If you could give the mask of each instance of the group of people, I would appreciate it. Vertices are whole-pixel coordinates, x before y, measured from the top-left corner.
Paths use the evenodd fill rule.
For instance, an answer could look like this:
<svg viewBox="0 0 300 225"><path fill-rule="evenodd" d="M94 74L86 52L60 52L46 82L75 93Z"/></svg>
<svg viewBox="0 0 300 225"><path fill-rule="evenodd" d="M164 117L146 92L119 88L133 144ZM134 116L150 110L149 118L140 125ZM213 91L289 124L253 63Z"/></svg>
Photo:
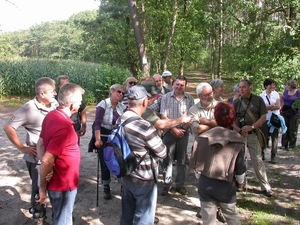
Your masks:
<svg viewBox="0 0 300 225"><path fill-rule="evenodd" d="M157 74L139 81L134 77L128 77L124 85L114 83L109 90L109 97L97 103L93 128L94 136L93 145L97 150L101 168L101 180L104 190L104 199L111 199L110 186L111 176L103 157L103 148L112 129L130 117L138 118L124 126L125 137L134 154L139 158L149 151L154 160L154 174L152 169L150 157L145 157L137 169L132 174L118 179L122 189L122 212L119 224L153 224L158 221L155 215L157 196L157 184L154 178L158 176L158 164L162 168L164 185L161 195L168 196L173 190L183 195L188 194L185 184L188 156L188 142L190 133L195 137L189 167L198 180L198 190L201 206L201 215L204 224L213 224L218 214L222 213L229 224L241 224L236 209L236 189L242 191L245 185L245 149L249 152L254 170L263 194L270 197L274 194L268 181L267 174L263 161L261 146L257 137L258 129L262 129L267 139L271 138L271 161L276 162L279 129L270 129L267 122L272 113L278 114L281 108L287 129L282 138L282 146L287 150L295 147L298 127L297 114L291 105L300 94L296 87L295 81L289 81L281 99L275 90L276 82L267 78L264 83L265 91L259 96L252 93L253 89L252 84L249 80L241 80L234 88L235 96L226 103L223 98L224 84L221 79L214 79L210 83L202 82L197 86L196 91L199 102L195 104L193 96L186 92L187 80L185 76L178 76L173 79L171 71L165 71L162 75ZM79 181L80 149L79 150L80 137L86 133L86 112L82 97L84 90L78 85L69 82L68 77L61 75L58 79L59 90L57 95L54 80L44 77L37 80L35 86L36 96L17 110L6 124L4 129L10 141L23 153L32 182L31 209L35 220L45 222L46 212L38 215L34 213L37 204L46 205L47 191L53 211L52 213L54 224L72 224L72 214ZM26 144L22 143L16 131L21 125L27 129ZM175 162L176 172L173 187L173 166ZM230 168L221 167L230 161ZM219 174L216 170L225 172Z"/></svg>

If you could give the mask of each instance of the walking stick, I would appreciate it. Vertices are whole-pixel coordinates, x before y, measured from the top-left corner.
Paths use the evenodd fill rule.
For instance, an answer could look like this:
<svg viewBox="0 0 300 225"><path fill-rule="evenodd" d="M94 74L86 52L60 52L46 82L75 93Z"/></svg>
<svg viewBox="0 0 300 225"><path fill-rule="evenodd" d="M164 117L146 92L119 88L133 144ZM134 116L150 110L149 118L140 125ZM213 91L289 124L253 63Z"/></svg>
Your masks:
<svg viewBox="0 0 300 225"><path fill-rule="evenodd" d="M98 154L97 167L97 193L96 200L97 198L96 202L97 200L96 205L98 207L99 192L99 175L100 171L99 173L100 169L100 159L98 151L97 154L98 152L97 156Z"/></svg>
<svg viewBox="0 0 300 225"><path fill-rule="evenodd" d="M247 157L248 152L247 139L247 137L245 137L245 162L246 166L245 179L246 193L247 194L248 184L247 175L248 177L247 173L248 167L248 155Z"/></svg>

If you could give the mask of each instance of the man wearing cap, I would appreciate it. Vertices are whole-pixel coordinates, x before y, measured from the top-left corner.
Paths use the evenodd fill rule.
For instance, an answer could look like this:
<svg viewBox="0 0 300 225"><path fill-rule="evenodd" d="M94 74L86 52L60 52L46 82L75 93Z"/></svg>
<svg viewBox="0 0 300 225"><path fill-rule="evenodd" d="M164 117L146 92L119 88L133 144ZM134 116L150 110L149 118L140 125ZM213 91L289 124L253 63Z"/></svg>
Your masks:
<svg viewBox="0 0 300 225"><path fill-rule="evenodd" d="M164 71L162 75L162 77L164 81L164 87L165 87L170 90L173 90L172 84L173 82L172 77L172 73L169 71Z"/></svg>
<svg viewBox="0 0 300 225"><path fill-rule="evenodd" d="M159 91L159 93L164 94L165 94L171 91L172 90L170 90L164 86L162 84L162 77L161 75L157 73L158 74L154 74L153 77L154 80Z"/></svg>
<svg viewBox="0 0 300 225"><path fill-rule="evenodd" d="M121 183L123 187L122 192L122 212L120 220L120 225L135 224L154 224L155 213L157 198L157 183L155 182L158 172L158 158L166 158L166 147L157 133L155 129L148 121L144 120L141 116L147 108L148 102L148 97L151 96L142 85L136 85L128 89L127 93L129 109L118 119L118 123L122 123L129 118L138 116L139 118L125 125L124 128L125 137L134 154L139 158L140 158L147 154L141 162L137 169L133 171L130 175L121 178ZM153 174L151 166L153 164L155 172ZM150 151L153 161L147 152Z"/></svg>
<svg viewBox="0 0 300 225"><path fill-rule="evenodd" d="M164 188L162 194L164 196L168 195L172 184L172 168L173 160L176 160L177 172L175 180L176 186L176 191L183 195L187 195L188 193L184 186L186 175L186 160L188 140L189 136L189 132L184 124L180 125L165 131L163 137L163 141L166 145L168 149L168 154L164 161L162 166L164 171ZM189 94L185 92L187 81L186 77L182 76L178 76L174 81L173 87L173 91L170 92L162 96L161 107L160 114L162 119L168 118L170 119L174 119L178 118L187 113L190 107L194 105L194 101L193 97Z"/></svg>

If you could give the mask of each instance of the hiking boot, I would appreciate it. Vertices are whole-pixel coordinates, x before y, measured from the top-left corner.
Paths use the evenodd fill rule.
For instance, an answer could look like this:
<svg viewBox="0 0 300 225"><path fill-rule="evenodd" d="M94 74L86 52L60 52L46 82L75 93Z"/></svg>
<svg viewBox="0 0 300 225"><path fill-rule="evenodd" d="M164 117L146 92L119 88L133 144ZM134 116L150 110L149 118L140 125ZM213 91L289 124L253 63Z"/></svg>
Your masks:
<svg viewBox="0 0 300 225"><path fill-rule="evenodd" d="M243 183L239 184L241 183L236 182L236 188L237 192L243 192L245 187L245 184Z"/></svg>
<svg viewBox="0 0 300 225"><path fill-rule="evenodd" d="M158 224L159 223L159 219L160 218L156 217L154 219L154 224Z"/></svg>
<svg viewBox="0 0 300 225"><path fill-rule="evenodd" d="M224 223L226 222L226 220L220 208L218 206L218 208L217 212L216 217L219 222Z"/></svg>
<svg viewBox="0 0 300 225"><path fill-rule="evenodd" d="M104 199L107 200L111 199L110 188L110 186L108 185L104 185Z"/></svg>
<svg viewBox="0 0 300 225"><path fill-rule="evenodd" d="M187 195L188 193L186 189L184 188L186 187L182 187L180 188L176 188L176 191L182 195Z"/></svg>
<svg viewBox="0 0 300 225"><path fill-rule="evenodd" d="M271 189L269 190L264 190L262 193L268 197L272 197L274 194L274 193Z"/></svg>
<svg viewBox="0 0 300 225"><path fill-rule="evenodd" d="M161 194L162 196L166 196L170 194L169 193L170 187L164 187Z"/></svg>
<svg viewBox="0 0 300 225"><path fill-rule="evenodd" d="M276 163L275 154L271 154L271 163L275 164Z"/></svg>

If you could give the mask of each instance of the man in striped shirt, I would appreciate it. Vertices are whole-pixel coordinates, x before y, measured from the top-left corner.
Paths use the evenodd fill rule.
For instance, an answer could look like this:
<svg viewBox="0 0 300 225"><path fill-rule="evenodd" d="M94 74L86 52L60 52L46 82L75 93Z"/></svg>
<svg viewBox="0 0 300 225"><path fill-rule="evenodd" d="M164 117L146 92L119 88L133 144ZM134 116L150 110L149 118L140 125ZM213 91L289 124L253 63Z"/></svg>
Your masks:
<svg viewBox="0 0 300 225"><path fill-rule="evenodd" d="M121 123L130 117L139 116L140 118L129 123L124 126L125 137L131 149L138 158L140 158L147 154L138 167L129 175L121 178L121 183L123 187L122 192L122 214L120 220L120 225L137 224L154 224L154 220L157 198L157 183L154 181L158 174L158 158L166 158L166 147L157 133L155 128L147 121L141 118L141 116L146 109L150 95L143 86L137 85L128 89L128 103L129 109L120 117L118 122ZM149 151L153 159L152 161L147 151Z"/></svg>

